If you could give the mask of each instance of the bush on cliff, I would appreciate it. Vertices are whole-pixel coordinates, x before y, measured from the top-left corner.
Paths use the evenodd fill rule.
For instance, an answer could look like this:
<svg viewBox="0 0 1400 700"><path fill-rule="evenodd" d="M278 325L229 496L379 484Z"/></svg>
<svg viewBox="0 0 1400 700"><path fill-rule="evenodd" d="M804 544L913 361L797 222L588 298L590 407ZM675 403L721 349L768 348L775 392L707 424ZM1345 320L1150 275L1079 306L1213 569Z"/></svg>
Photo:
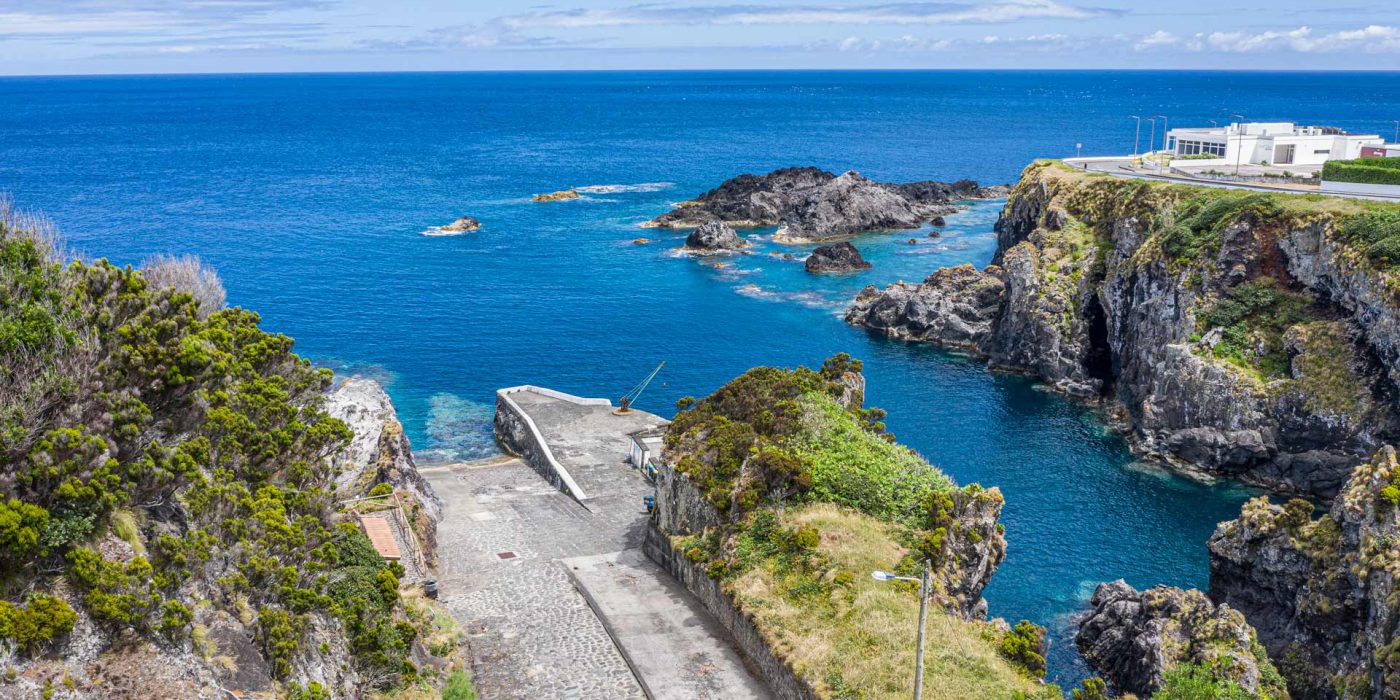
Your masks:
<svg viewBox="0 0 1400 700"><path fill-rule="evenodd" d="M97 262L64 262L52 236L0 205L0 466L0 598L0 635L31 651L57 639L73 625L71 603L111 635L133 634L177 646L198 613L260 610L252 625L277 676L291 676L311 618L334 616L344 625L359 670L383 688L404 680L409 633L396 624L397 582L357 528L336 526L332 498L332 457L348 443L350 431L320 408L331 375L292 353L292 339L260 330L256 313L223 307L217 279L187 260L159 286L135 269ZM77 595L65 601L40 592L21 604L16 598L28 583L41 591L59 591L59 578L68 579ZM362 569L367 585L346 585L349 569Z"/></svg>

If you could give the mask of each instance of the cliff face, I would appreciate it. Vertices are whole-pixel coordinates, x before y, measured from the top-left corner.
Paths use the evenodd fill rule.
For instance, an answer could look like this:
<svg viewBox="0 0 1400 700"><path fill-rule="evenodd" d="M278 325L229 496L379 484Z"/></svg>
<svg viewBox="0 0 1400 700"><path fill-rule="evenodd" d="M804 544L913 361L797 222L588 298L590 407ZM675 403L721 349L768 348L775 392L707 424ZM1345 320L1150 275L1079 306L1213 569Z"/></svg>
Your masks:
<svg viewBox="0 0 1400 700"><path fill-rule="evenodd" d="M1230 474L1274 487L1329 497L1337 492L1352 466L1397 432L1393 385L1400 368L1400 324L1392 274L1343 235L1367 217L1399 216L1382 207L1317 197L1262 195L1089 176L1049 162L1028 167L997 223L998 248L993 265L979 271L966 266L937 272L921 284L864 289L847 313L847 320L894 337L931 342L984 355L996 367L1031 373L1069 395L1104 398L1124 420L1139 451L1189 469Z"/></svg>
<svg viewBox="0 0 1400 700"><path fill-rule="evenodd" d="M1252 622L1298 698L1342 698L1379 700L1400 697L1400 644L1395 633L1400 620L1400 526L1400 473L1395 450L1387 445L1354 472L1326 514L1314 521L1310 504L1297 500L1280 507L1261 497L1246 504L1239 519L1221 524L1209 542L1211 561L1211 597L1243 612Z"/></svg>

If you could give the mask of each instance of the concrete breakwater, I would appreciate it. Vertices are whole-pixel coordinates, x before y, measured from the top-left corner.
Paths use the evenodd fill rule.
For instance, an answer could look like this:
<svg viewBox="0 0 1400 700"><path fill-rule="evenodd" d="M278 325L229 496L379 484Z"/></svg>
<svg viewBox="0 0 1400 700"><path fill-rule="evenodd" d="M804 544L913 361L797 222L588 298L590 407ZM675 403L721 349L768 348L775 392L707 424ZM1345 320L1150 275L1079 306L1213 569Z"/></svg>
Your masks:
<svg viewBox="0 0 1400 700"><path fill-rule="evenodd" d="M679 581L729 633L748 662L777 698L784 700L818 700L814 689L776 655L750 616L738 608L731 597L723 591L720 583L707 575L702 564L691 562L671 541L671 536L695 534L708 527L718 526L722 521L720 514L710 505L689 478L663 463L659 465L656 480L656 506L650 520L643 545L645 554Z"/></svg>
<svg viewBox="0 0 1400 700"><path fill-rule="evenodd" d="M587 399L539 387L524 385L497 390L496 410L493 422L493 433L499 444L511 453L519 456L553 485L583 503L590 498L565 466L557 459L537 424L516 399L528 400L531 395L537 395L581 406L595 406L610 407L611 403L604 399Z"/></svg>

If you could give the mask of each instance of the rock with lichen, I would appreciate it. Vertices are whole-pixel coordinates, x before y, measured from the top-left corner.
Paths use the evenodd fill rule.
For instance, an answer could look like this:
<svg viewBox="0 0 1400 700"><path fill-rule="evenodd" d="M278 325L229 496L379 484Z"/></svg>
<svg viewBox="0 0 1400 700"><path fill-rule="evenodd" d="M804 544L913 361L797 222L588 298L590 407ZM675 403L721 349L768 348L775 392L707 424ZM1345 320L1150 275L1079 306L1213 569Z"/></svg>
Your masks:
<svg viewBox="0 0 1400 700"><path fill-rule="evenodd" d="M1099 584L1090 602L1090 610L1079 622L1075 642L1083 657L1120 692L1149 696L1163 689L1170 671L1183 664L1202 665L1257 697L1286 698L1281 679L1244 616L1227 605L1215 605L1202 592L1159 585L1140 592L1121 580Z"/></svg>
<svg viewBox="0 0 1400 700"><path fill-rule="evenodd" d="M1295 698L1353 698L1359 700L1384 700L1400 697L1400 640L1395 632L1400 623L1400 473L1394 448L1386 446L1355 470L1326 513L1313 519L1313 504L1297 498L1281 506L1262 496L1245 504L1239 518L1221 524L1209 541L1212 599L1242 611L1258 630L1259 636L1279 665Z"/></svg>

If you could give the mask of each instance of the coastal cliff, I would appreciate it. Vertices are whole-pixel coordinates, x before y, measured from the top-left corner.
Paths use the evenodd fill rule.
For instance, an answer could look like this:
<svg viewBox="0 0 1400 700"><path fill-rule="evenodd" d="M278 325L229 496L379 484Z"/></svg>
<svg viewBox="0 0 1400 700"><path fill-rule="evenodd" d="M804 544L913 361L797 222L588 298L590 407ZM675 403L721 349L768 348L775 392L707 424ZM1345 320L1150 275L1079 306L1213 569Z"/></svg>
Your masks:
<svg viewBox="0 0 1400 700"><path fill-rule="evenodd" d="M1210 540L1210 597L1245 613L1285 676L1295 699L1389 700L1400 696L1400 643L1396 634L1400 621L1400 473L1394 448L1387 446L1356 469L1325 515L1312 519L1313 505L1298 498L1281 507L1262 497L1246 503L1238 519L1221 524Z"/></svg>
<svg viewBox="0 0 1400 700"><path fill-rule="evenodd" d="M991 198L1005 193L999 188L982 188L975 182L967 180L954 183L924 182L897 184L875 182L853 171L838 175L812 167L784 168L764 175L745 174L731 179L649 222L648 226L667 228L695 228L718 222L736 229L778 226L774 240L793 243L836 240L868 231L917 228L956 209L958 200Z"/></svg>
<svg viewBox="0 0 1400 700"><path fill-rule="evenodd" d="M1039 681L1044 672L1044 630L1024 621L1014 628L999 620L988 622L982 592L1006 554L1006 542L998 520L1003 503L1000 491L974 485L958 488L945 475L884 433L879 410L865 408L860 363L838 354L817 370L761 367L749 371L700 401L686 400L668 429L646 547L649 556L674 574L722 622L775 693L780 698L908 697L918 599L906 584L874 582L868 572L879 569L917 577L922 560L930 562L932 577L929 647L942 650L929 659L929 683L944 697L1061 697L1057 688Z"/></svg>
<svg viewBox="0 0 1400 700"><path fill-rule="evenodd" d="M847 311L847 321L896 338L928 342L985 356L994 367L1032 374L1066 394L1105 401L1124 426L1136 450L1191 471L1232 475L1274 488L1331 498L1356 464L1397 433L1395 383L1400 367L1400 305L1391 245L1400 241L1400 206L1300 195L1254 194L1089 175L1052 161L1031 165L1014 188L997 223L998 246L993 263L981 271L968 266L937 271L921 283L865 288Z"/></svg>

